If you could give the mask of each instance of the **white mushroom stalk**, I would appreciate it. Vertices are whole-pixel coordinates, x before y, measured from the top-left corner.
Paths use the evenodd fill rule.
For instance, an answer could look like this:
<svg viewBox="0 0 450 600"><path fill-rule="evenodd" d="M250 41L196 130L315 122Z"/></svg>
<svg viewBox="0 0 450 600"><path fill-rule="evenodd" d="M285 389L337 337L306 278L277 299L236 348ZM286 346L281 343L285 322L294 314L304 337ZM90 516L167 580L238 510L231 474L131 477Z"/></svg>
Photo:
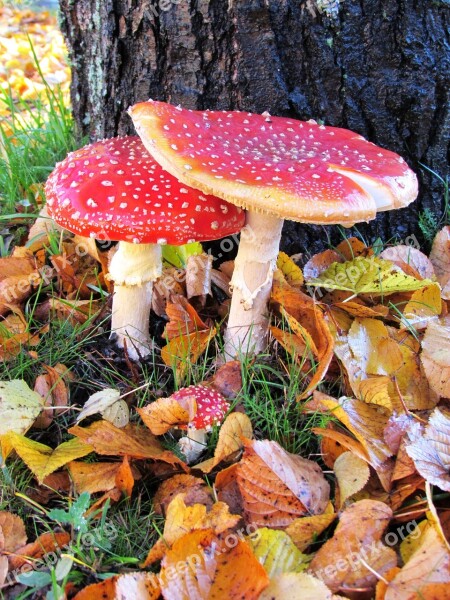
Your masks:
<svg viewBox="0 0 450 600"><path fill-rule="evenodd" d="M248 211L246 225L242 232L231 283L233 294L227 328L225 334L224 353L227 360L241 354L254 354L262 352L266 348L269 323L268 306L280 243L283 220L273 216Z"/></svg>
<svg viewBox="0 0 450 600"><path fill-rule="evenodd" d="M134 244L126 242L119 242L118 247L109 265L109 277L114 283L114 293L112 307L111 336L116 338L117 345L122 349L126 343L128 355L135 360L148 355L151 351L151 342L149 334L149 323L152 300L153 283L161 276L162 270L161 246L156 244Z"/></svg>

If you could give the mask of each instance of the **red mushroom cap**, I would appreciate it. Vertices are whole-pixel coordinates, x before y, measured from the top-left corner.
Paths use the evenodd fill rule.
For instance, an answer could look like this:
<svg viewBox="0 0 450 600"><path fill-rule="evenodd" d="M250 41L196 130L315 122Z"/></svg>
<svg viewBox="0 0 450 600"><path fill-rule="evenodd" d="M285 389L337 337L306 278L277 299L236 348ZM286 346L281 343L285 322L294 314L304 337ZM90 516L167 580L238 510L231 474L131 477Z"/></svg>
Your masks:
<svg viewBox="0 0 450 600"><path fill-rule="evenodd" d="M50 216L62 227L82 236L138 243L165 243L180 245L194 241L204 241L218 239L239 231L244 225L245 215L242 210L214 196L206 195L181 183L168 173L153 159L137 136L102 140L71 153L57 165L47 181L46 192Z"/></svg>
<svg viewBox="0 0 450 600"><path fill-rule="evenodd" d="M192 385L174 392L171 397L177 401L182 402L189 398L194 398L196 403L196 413L193 419L189 425L189 427L197 430L210 428L215 424L220 426L230 406L226 399L218 392L211 388L201 385Z"/></svg>
<svg viewBox="0 0 450 600"><path fill-rule="evenodd" d="M135 105L129 111L137 130L148 150L163 167L184 183L213 194L244 208L296 221L321 224L341 223L349 224L374 218L377 211L403 207L413 201L417 195L417 179L403 159L393 152L382 149L355 133L345 129L322 126L313 121L304 122L293 119L240 112L200 111L187 110L161 102L150 101Z"/></svg>

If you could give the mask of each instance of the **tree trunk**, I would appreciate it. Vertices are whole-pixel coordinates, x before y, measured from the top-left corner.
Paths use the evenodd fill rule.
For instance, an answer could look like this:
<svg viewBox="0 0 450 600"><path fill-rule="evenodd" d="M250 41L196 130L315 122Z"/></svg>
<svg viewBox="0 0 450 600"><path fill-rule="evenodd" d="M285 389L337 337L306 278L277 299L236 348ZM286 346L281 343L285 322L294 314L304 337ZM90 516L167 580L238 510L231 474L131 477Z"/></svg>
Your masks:
<svg viewBox="0 0 450 600"><path fill-rule="evenodd" d="M72 98L75 118L81 133L93 139L131 133L133 129L126 110L129 105L150 97L197 109L239 109L322 121L328 125L345 127L358 132L377 144L401 154L418 174L421 183L419 200L408 209L380 216L371 224L357 227L371 240L380 235L386 241L396 236L399 240L415 234L421 242L417 216L426 206L439 215L443 205L443 189L438 179L422 167L421 163L444 177L448 174L450 119L450 21L449 0L161 0L60 0L62 29L65 35L73 68ZM282 248L290 253L323 248L328 237L339 239L337 228L316 228L290 223L285 225Z"/></svg>

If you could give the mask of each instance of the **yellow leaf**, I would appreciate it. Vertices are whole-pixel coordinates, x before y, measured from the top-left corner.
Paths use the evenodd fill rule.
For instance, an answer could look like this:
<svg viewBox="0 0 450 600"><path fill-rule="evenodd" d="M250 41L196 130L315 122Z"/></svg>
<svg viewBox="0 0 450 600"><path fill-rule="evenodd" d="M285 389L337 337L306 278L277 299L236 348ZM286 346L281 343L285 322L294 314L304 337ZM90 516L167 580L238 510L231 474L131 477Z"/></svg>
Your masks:
<svg viewBox="0 0 450 600"><path fill-rule="evenodd" d="M320 287L330 290L344 290L356 294L367 293L379 295L387 295L397 292L414 291L433 283L428 279L419 280L406 274L399 268L389 261L374 256L370 258L358 257L343 263L334 263L317 278L308 281L308 285Z"/></svg>
<svg viewBox="0 0 450 600"><path fill-rule="evenodd" d="M299 572L306 569L308 557L300 552L291 539L288 534L282 531L266 528L260 528L246 538L247 543L252 547L254 553L258 560L263 566L271 579L280 574L286 572Z"/></svg>
<svg viewBox="0 0 450 600"><path fill-rule="evenodd" d="M25 381L21 380L13 380L9 381L0 381L0 435L2 436L11 431L21 434L25 433L31 426L40 413L45 401L39 394L29 388Z"/></svg>
<svg viewBox="0 0 450 600"><path fill-rule="evenodd" d="M16 452L28 466L41 484L46 476L69 462L85 456L94 450L91 446L76 438L70 440L61 444L55 449L27 438L14 432L10 432L7 436L9 442Z"/></svg>
<svg viewBox="0 0 450 600"><path fill-rule="evenodd" d="M325 513L321 515L317 515L302 517L294 520L285 530L292 540L297 548L302 552L308 548L316 539L336 518L336 514L332 512L333 513Z"/></svg>
<svg viewBox="0 0 450 600"><path fill-rule="evenodd" d="M277 268L281 270L288 284L289 284L293 287L300 287L304 284L304 279L302 271L294 261L284 252L280 252L278 256L277 263Z"/></svg>
<svg viewBox="0 0 450 600"><path fill-rule="evenodd" d="M145 424L154 435L162 435L174 427L178 427L181 425L187 426L195 414L197 409L195 398L189 398L181 404L181 402L171 397L166 398L161 398L147 405L141 409L136 409Z"/></svg>
<svg viewBox="0 0 450 600"><path fill-rule="evenodd" d="M367 318L356 318L351 327L348 334L348 339L349 345L355 359L364 373L372 375L390 375L394 373L401 367L403 363L401 351L396 341L390 338L389 333L385 325L379 320Z"/></svg>
<svg viewBox="0 0 450 600"><path fill-rule="evenodd" d="M345 452L336 459L334 465L334 469L339 486L340 498L340 505L342 506L346 500L361 490L365 486L369 479L370 473L368 463L351 452Z"/></svg>
<svg viewBox="0 0 450 600"><path fill-rule="evenodd" d="M327 586L320 580L307 573L294 573L293 572L280 574L273 578L268 586L259 597L259 600L333 600L334 596Z"/></svg>
<svg viewBox="0 0 450 600"><path fill-rule="evenodd" d="M423 329L427 326L430 321L436 321L442 310L441 292L439 284L435 283L418 290L413 293L409 302L405 305L401 319L400 327L403 328L413 327L418 330Z"/></svg>
<svg viewBox="0 0 450 600"><path fill-rule="evenodd" d="M422 348L421 361L430 385L436 394L450 399L450 317L448 316L440 322L430 322L426 330L422 343Z"/></svg>

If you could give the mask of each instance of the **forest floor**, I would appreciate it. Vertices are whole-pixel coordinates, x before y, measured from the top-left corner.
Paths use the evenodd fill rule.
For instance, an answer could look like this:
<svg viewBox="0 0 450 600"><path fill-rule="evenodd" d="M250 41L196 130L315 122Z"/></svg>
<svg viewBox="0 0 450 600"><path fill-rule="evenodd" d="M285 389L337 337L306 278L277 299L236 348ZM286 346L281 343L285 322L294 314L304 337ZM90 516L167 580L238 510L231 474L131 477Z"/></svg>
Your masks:
<svg viewBox="0 0 450 600"><path fill-rule="evenodd" d="M388 600L450 598L450 403L450 240L448 186L444 181L445 211L429 228L430 255L412 246L359 239L353 230L337 247L325 247L319 254L292 258L280 253L272 292L270 341L265 353L220 365L222 325L228 309L231 261L211 270L202 247L165 250L165 275L177 274L177 288L156 294L151 329L154 347L150 356L134 362L109 337L112 288L107 276L109 255L114 251L55 228L50 219L38 216L45 204L44 182L58 161L85 142L76 138L69 103L70 72L55 15L0 5L0 439L2 455L0 477L0 598L69 598L184 599L229 598L293 600L344 598ZM188 465L178 441L191 416L170 397L175 390L199 383L223 395L230 405L224 424L212 428L200 458Z"/></svg>

